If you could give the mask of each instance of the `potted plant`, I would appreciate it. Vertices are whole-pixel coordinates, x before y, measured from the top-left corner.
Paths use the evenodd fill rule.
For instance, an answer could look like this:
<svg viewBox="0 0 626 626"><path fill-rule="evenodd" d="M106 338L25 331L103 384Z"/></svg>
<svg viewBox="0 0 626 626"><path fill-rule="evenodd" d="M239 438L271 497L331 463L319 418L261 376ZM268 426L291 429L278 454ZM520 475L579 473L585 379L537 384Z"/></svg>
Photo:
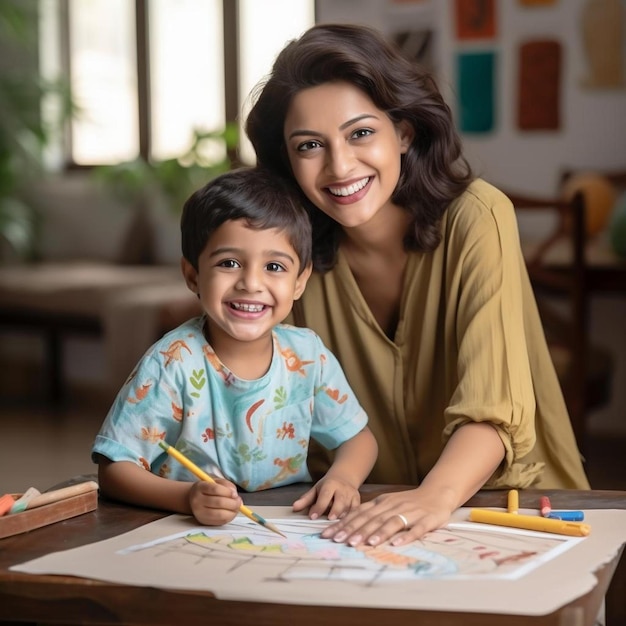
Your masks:
<svg viewBox="0 0 626 626"><path fill-rule="evenodd" d="M28 201L27 191L30 182L43 174L42 151L63 123L74 111L68 88L60 81L53 82L44 80L40 74L38 64L37 30L38 26L37 12L38 2L31 0L4 0L0 5L0 238L1 242L0 259L13 258L33 258L37 257L36 240L38 217L36 211ZM46 120L42 115L42 101L54 96L60 105L56 107L58 114L55 120Z"/></svg>
<svg viewBox="0 0 626 626"><path fill-rule="evenodd" d="M165 160L149 162L142 158L116 164L96 167L93 174L97 182L118 199L135 207L135 232L141 232L144 242L148 232L151 237L151 249L141 258L141 262L177 262L180 256L178 220L182 206L191 193L216 176L230 169L233 165L232 156L238 143L238 127L230 122L221 130L207 131L194 129L191 143L187 151L177 157Z"/></svg>

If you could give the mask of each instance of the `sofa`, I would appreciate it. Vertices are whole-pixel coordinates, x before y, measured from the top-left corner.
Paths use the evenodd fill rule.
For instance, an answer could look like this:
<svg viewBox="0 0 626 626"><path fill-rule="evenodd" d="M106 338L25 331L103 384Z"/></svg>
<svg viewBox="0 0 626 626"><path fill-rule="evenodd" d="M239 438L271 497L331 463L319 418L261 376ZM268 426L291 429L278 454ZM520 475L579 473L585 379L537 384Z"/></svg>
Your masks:
<svg viewBox="0 0 626 626"><path fill-rule="evenodd" d="M196 298L186 287L179 268L180 248L177 217L151 207L142 211L114 199L82 172L43 180L31 192L31 201L41 215L38 260L29 262L5 257L0 264L0 332L12 335L25 332L38 334L44 342L45 381L50 399L58 403L66 397L67 387L63 372L65 338L75 334L96 337L104 343L106 379L103 384L113 389L121 385L145 350L164 332L200 310Z"/></svg>

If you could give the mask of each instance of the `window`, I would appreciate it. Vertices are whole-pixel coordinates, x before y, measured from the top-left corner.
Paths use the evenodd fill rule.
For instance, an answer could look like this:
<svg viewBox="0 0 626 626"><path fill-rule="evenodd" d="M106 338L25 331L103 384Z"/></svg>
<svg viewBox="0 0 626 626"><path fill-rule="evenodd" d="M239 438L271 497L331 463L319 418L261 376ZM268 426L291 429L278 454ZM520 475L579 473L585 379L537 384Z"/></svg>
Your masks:
<svg viewBox="0 0 626 626"><path fill-rule="evenodd" d="M256 82L269 71L274 57L284 44L314 23L314 0L143 0L41 0L42 68L50 74L60 69L68 77L79 113L71 122L65 148L66 162L80 166L113 163L138 158L162 160L184 153L190 144L194 129L219 130L228 122L243 122L248 94ZM253 151L242 136L241 157L244 162L253 162Z"/></svg>

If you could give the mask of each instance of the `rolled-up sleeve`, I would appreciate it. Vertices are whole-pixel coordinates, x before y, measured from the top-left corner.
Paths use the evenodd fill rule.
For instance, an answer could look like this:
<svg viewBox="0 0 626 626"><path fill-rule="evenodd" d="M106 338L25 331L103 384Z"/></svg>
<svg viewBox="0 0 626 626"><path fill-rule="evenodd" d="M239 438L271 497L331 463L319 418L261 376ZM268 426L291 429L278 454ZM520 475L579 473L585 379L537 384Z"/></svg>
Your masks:
<svg viewBox="0 0 626 626"><path fill-rule="evenodd" d="M463 238L449 247L459 255L448 266L446 293L450 296L446 316L447 335L454 344L448 347L458 357L450 362L458 381L444 415L445 420L444 439L448 439L457 428L468 422L489 422L496 428L506 450L505 461L493 481L497 481L511 473L526 474L529 482L541 470L540 463L527 468L514 467L518 460L530 452L535 444L535 400L524 328L519 241L513 206L501 195L501 201L488 206L479 201L469 204L466 211L459 210L450 226L450 239Z"/></svg>

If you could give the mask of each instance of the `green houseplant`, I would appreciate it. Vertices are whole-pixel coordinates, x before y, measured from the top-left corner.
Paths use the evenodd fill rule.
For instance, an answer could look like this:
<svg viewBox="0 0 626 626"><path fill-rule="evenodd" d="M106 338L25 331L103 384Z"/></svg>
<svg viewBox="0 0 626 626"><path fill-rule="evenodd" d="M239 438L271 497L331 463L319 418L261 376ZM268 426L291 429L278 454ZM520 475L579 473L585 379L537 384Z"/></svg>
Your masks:
<svg viewBox="0 0 626 626"><path fill-rule="evenodd" d="M3 0L0 4L0 237L2 249L19 258L36 258L37 213L28 200L27 190L30 182L42 175L43 169L42 151L74 111L68 88L60 81L46 81L40 75L38 63L38 4L36 0ZM56 112L54 120L42 117L42 104L45 98L55 98Z"/></svg>
<svg viewBox="0 0 626 626"><path fill-rule="evenodd" d="M174 158L149 162L142 158L116 164L100 166L94 169L93 177L105 192L111 194L119 201L134 208L135 218L130 234L133 252L126 262L137 263L164 263L178 262L180 251L178 220L184 203L191 193L218 175L229 170L234 164L233 155L238 144L238 126L230 122L223 129L211 131L195 130L189 147L186 152Z"/></svg>
<svg viewBox="0 0 626 626"><path fill-rule="evenodd" d="M212 131L194 130L190 145L186 152L176 157L160 161L147 161L141 158L112 165L103 165L94 169L94 177L119 198L139 205L155 194L159 194L169 208L176 214L180 211L185 200L191 193L209 180L231 168L232 164L231 155L237 146L238 130L236 124L227 124L224 129Z"/></svg>

